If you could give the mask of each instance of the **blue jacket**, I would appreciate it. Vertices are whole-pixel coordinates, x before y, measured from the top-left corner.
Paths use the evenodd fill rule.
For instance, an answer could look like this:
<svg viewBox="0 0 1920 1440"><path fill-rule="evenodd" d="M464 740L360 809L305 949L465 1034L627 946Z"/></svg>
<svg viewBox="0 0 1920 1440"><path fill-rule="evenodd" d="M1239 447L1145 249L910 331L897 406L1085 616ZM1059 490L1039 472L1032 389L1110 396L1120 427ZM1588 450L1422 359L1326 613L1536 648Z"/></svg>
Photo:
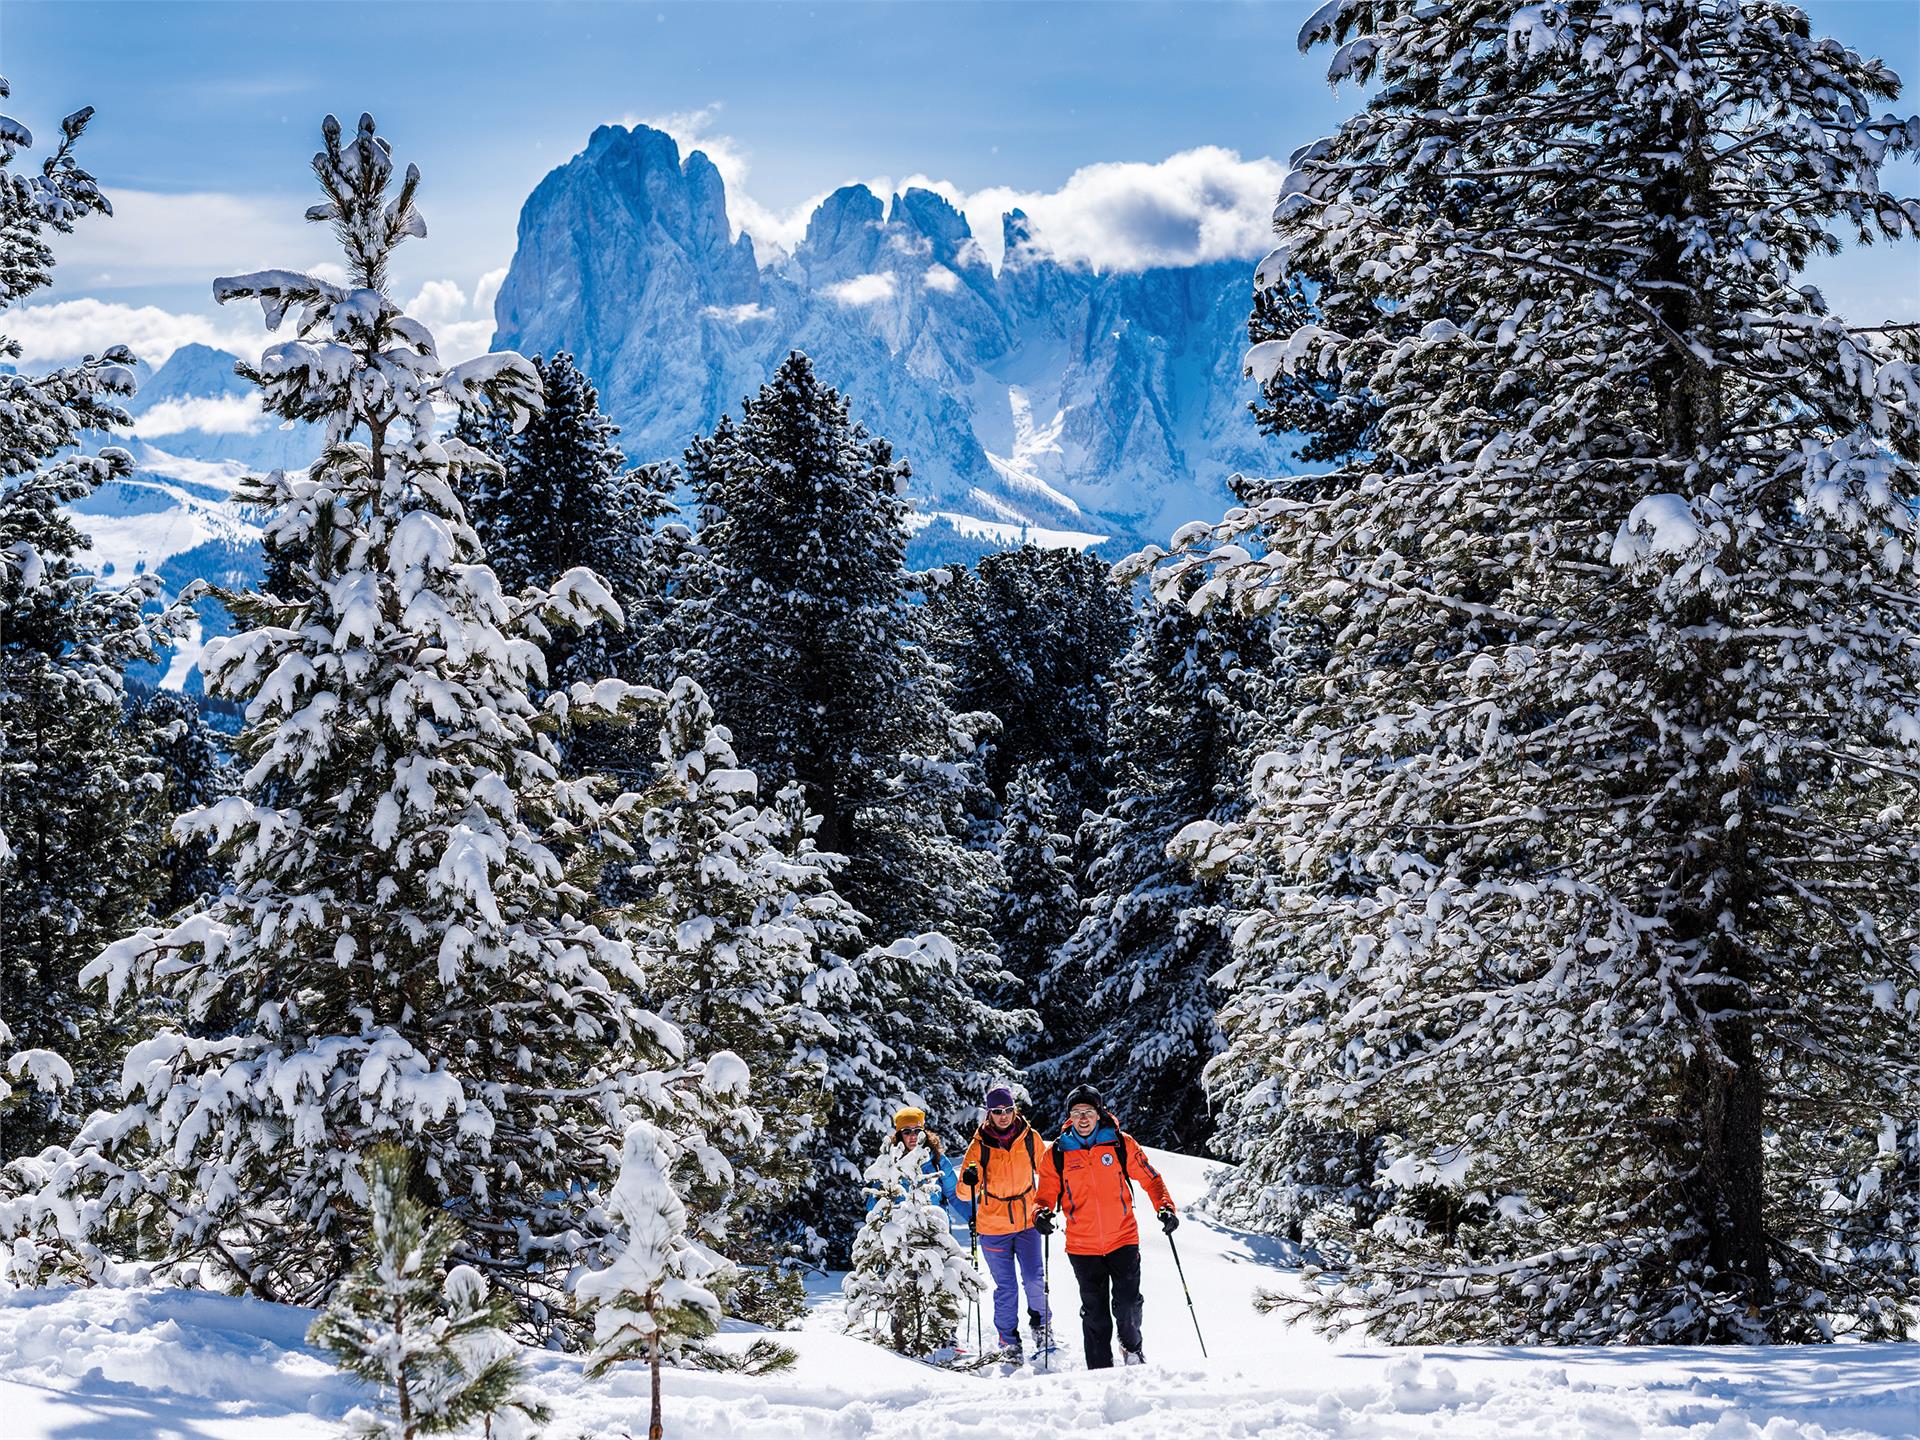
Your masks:
<svg viewBox="0 0 1920 1440"><path fill-rule="evenodd" d="M963 1229L969 1225L973 1209L972 1202L957 1197L958 1175L954 1162L943 1154L936 1160L931 1151L926 1151L921 1170L922 1175L934 1175L938 1176L934 1189L934 1198L948 1213L956 1227ZM870 1212L877 1198L870 1198L866 1209Z"/></svg>

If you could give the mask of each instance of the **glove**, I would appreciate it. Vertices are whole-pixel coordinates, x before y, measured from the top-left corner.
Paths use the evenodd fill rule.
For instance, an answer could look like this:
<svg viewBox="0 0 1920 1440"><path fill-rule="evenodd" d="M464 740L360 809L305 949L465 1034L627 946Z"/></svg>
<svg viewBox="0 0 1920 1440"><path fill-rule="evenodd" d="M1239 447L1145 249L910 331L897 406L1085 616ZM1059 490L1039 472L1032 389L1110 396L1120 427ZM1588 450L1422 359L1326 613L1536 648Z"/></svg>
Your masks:
<svg viewBox="0 0 1920 1440"><path fill-rule="evenodd" d="M1044 1236L1050 1236L1054 1229L1055 1219L1053 1211L1043 1208L1035 1213L1033 1224L1037 1232Z"/></svg>
<svg viewBox="0 0 1920 1440"><path fill-rule="evenodd" d="M977 1166L967 1165L961 1173L961 1182L970 1189L978 1186L979 1174Z"/></svg>
<svg viewBox="0 0 1920 1440"><path fill-rule="evenodd" d="M1157 1217L1164 1231L1170 1235L1179 1226L1179 1217L1172 1208L1164 1208L1157 1212Z"/></svg>

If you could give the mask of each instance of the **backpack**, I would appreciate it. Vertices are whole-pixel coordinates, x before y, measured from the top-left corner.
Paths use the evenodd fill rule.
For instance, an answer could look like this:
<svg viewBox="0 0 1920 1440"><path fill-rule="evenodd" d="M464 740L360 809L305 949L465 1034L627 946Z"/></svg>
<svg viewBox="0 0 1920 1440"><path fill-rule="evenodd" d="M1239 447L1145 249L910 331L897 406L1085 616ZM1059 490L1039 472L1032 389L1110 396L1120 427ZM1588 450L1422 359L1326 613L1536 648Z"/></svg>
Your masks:
<svg viewBox="0 0 1920 1440"><path fill-rule="evenodd" d="M993 1198L988 1182L989 1156L996 1147L988 1143L983 1131L977 1128L973 1139L979 1143L980 1163L980 1184L974 1202ZM1035 1146L1035 1128L1028 1120L1025 1135L1030 1171L1037 1175L1037 1162Z"/></svg>

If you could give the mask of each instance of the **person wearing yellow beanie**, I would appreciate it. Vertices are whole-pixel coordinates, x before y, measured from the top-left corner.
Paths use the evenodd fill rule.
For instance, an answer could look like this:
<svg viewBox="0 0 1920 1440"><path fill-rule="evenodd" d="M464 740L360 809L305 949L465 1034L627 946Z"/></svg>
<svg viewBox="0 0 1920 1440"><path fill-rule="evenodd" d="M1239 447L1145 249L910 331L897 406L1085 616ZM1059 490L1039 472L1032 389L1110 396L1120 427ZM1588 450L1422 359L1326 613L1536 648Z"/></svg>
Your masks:
<svg viewBox="0 0 1920 1440"><path fill-rule="evenodd" d="M908 1104L896 1110L893 1117L893 1133L886 1146L905 1151L923 1147L925 1151L922 1173L936 1176L935 1199L948 1213L951 1226L957 1234L965 1234L973 1213L972 1202L958 1197L959 1184L954 1162L945 1155L943 1144L937 1134L927 1127L925 1110ZM869 1212L875 1201L869 1200Z"/></svg>

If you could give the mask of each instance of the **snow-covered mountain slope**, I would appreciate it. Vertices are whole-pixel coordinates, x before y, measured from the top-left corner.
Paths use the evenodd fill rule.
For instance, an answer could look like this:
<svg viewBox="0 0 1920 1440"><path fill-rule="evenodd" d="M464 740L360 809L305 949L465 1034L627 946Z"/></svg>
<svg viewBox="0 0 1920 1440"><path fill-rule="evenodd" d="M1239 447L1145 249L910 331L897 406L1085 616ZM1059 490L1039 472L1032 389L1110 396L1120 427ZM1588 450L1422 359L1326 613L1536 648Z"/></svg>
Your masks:
<svg viewBox="0 0 1920 1440"><path fill-rule="evenodd" d="M318 431L310 425L285 425L261 412L258 389L234 372L238 357L202 344L180 346L156 372L141 365L139 391L124 404L133 419L133 433L93 436L96 443L123 445L136 457L135 474L100 489L74 506L76 522L91 542L86 562L108 584L123 584L142 574L157 575L171 596L200 578L221 586L245 586L260 579L262 560L258 519L232 501L233 488L244 474L308 465L319 447ZM158 666L135 667L138 678L172 688L197 688L195 669L204 640L231 630L225 609L209 598L196 607L198 622Z"/></svg>
<svg viewBox="0 0 1920 1440"><path fill-rule="evenodd" d="M581 153L546 177L523 206L514 261L496 299L496 347L543 354L566 348L596 381L634 459L670 458L766 378L790 349L805 349L826 379L850 393L857 418L890 439L915 472L913 492L924 514L1110 538L1114 549L1165 537L1182 522L1221 513L1233 470L1274 473L1288 466L1288 446L1258 434L1246 409L1252 390L1240 376L1252 267L1240 261L1107 275L1057 261L1022 212L999 216L1006 254L996 271L966 217L936 192L912 188L886 202L861 185L842 188L821 202L794 254L762 269L749 236L732 237L721 175L699 150L682 159L672 137L647 127L601 126Z"/></svg>
<svg viewBox="0 0 1920 1440"><path fill-rule="evenodd" d="M824 1280L804 1328L781 1336L800 1356L790 1372L758 1378L675 1370L665 1376L667 1433L679 1440L820 1440L825 1438L1029 1440L1036 1436L1185 1440L1259 1436L1280 1440L1483 1440L1492 1435L1535 1435L1565 1440L1907 1440L1920 1430L1920 1352L1908 1344L1639 1350L1389 1349L1326 1340L1250 1308L1254 1289L1297 1282L1284 1246L1190 1217L1176 1237L1211 1356L1202 1360L1167 1246L1141 1202L1147 1366L1090 1373L1079 1367L1074 1282L1056 1236L1050 1287L1067 1353L1052 1374L967 1375L921 1366L843 1332L837 1276ZM346 1409L367 1397L303 1342L312 1311L198 1293L138 1289L24 1292L0 1299L0 1408L9 1440L333 1440ZM573 1440L618 1440L645 1427L648 1377L636 1366L587 1382L576 1358L529 1354L533 1386L556 1412L547 1434ZM1183 1207L1204 1191L1212 1163L1152 1152Z"/></svg>

